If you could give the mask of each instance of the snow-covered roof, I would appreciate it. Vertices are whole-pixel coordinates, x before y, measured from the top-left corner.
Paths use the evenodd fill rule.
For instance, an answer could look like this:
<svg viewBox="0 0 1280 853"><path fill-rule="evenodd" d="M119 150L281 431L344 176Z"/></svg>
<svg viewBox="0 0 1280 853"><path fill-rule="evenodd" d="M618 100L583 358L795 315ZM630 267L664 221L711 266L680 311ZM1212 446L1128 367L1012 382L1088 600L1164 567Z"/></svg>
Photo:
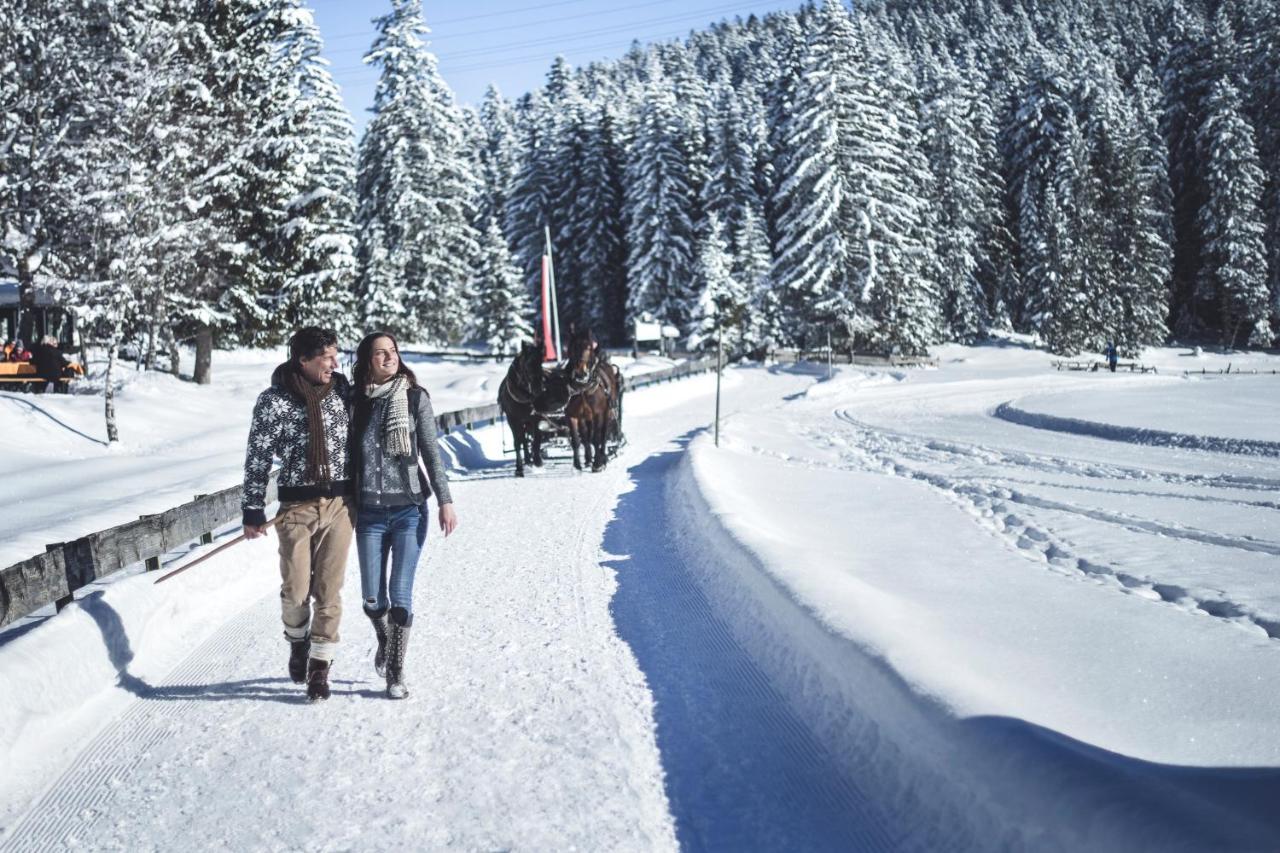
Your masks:
<svg viewBox="0 0 1280 853"><path fill-rule="evenodd" d="M19 303L19 285L17 281L9 280L0 280L0 308L16 307ZM35 301L36 307L54 307L59 305L54 290L37 286L35 292Z"/></svg>

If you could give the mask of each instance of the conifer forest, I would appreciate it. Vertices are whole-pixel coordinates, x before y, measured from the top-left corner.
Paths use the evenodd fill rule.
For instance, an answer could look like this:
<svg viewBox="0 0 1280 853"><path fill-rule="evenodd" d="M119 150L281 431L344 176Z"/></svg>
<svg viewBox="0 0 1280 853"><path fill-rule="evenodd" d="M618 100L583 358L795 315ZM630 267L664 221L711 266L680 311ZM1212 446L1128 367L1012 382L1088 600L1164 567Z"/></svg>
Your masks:
<svg viewBox="0 0 1280 853"><path fill-rule="evenodd" d="M334 326L347 340L376 327L430 345L474 344L506 352L533 333L546 228L554 248L561 325L589 325L606 344L629 345L632 321L643 316L679 328L685 347L713 345L718 326L731 353L820 345L915 354L940 341L975 341L998 329L1037 335L1054 353L1097 351L1113 340L1123 352L1170 340L1231 347L1273 347L1280 332L1280 5L1272 0L897 0L825 1L788 12L711 24L679 41L639 45L617 59L575 68L557 59L538 91L504 94L491 87L480 105L459 105L438 69L421 0L391 0L364 59L381 74L367 128L358 141L325 57L321 34L302 0L8 0L0 5L0 278L59 292L94 342L150 360L202 332L222 346L277 345L300 323Z"/></svg>

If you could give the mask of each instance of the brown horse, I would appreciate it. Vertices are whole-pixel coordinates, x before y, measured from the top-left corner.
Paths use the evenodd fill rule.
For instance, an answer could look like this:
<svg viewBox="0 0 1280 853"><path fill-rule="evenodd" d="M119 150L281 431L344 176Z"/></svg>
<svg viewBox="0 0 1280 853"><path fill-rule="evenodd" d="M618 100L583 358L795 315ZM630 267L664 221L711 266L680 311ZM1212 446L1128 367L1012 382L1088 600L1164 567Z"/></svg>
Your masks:
<svg viewBox="0 0 1280 853"><path fill-rule="evenodd" d="M534 466L541 466L540 436L535 424L540 416L533 402L543 392L542 349L539 342L533 344L523 343L520 351L513 360L499 389L498 401L508 422L515 444L517 477L524 477L524 463L526 459ZM531 439L533 443L532 454L529 449Z"/></svg>
<svg viewBox="0 0 1280 853"><path fill-rule="evenodd" d="M621 392L620 373L601 355L598 344L588 329L571 339L566 370L571 396L565 409L575 468L581 470L583 466L579 459L579 446L583 444L586 464L595 472L604 469L607 463L606 442L614 423Z"/></svg>

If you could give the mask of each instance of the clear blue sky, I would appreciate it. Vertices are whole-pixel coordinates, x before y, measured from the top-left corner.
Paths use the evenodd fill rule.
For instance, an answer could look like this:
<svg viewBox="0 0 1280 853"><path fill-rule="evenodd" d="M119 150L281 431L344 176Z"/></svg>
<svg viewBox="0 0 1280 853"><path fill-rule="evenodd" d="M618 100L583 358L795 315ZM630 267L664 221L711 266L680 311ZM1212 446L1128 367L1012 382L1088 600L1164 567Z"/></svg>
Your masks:
<svg viewBox="0 0 1280 853"><path fill-rule="evenodd" d="M442 0L423 3L427 24L431 29L430 48L438 56L441 73L460 103L478 104L491 81L510 99L542 84L553 59L561 53L574 67L598 60L622 56L634 38L645 42L670 40L723 19L799 8L800 0L597 0ZM372 18L390 10L389 0L311 0L336 80L355 119L358 136L364 129L376 82L376 73L361 63L373 37Z"/></svg>

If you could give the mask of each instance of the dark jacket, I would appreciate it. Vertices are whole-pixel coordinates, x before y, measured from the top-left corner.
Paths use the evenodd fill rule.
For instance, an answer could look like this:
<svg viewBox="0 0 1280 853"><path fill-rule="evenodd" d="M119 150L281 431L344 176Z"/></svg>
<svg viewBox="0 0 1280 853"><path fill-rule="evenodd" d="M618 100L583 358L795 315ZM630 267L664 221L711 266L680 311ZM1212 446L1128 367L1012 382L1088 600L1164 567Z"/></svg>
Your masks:
<svg viewBox="0 0 1280 853"><path fill-rule="evenodd" d="M345 377L337 373L333 375L334 391L326 396L321 405L326 447L332 479L330 483L316 483L306 476L309 433L305 400L287 388L284 379L287 371L297 370L290 361L275 368L270 387L259 395L254 410L246 451L242 505L244 524L265 525L266 492L273 460L279 458L281 465L278 480L278 496L281 501L305 500L310 498L351 494L352 489L348 448L352 387Z"/></svg>
<svg viewBox="0 0 1280 853"><path fill-rule="evenodd" d="M56 381L61 378L63 369L71 363L57 348L44 343L36 344L36 346L32 354L32 363L39 377L47 381Z"/></svg>
<svg viewBox="0 0 1280 853"><path fill-rule="evenodd" d="M410 455L406 457L390 457L386 455L383 436L388 400L371 400L363 395L357 396L352 423L352 437L350 443L358 504L359 508L422 505L433 492L439 505L452 503L447 474L441 461L436 439L437 425L429 395L418 386L408 389L408 408L413 427L410 431ZM420 454L428 477L424 479L417 463Z"/></svg>

